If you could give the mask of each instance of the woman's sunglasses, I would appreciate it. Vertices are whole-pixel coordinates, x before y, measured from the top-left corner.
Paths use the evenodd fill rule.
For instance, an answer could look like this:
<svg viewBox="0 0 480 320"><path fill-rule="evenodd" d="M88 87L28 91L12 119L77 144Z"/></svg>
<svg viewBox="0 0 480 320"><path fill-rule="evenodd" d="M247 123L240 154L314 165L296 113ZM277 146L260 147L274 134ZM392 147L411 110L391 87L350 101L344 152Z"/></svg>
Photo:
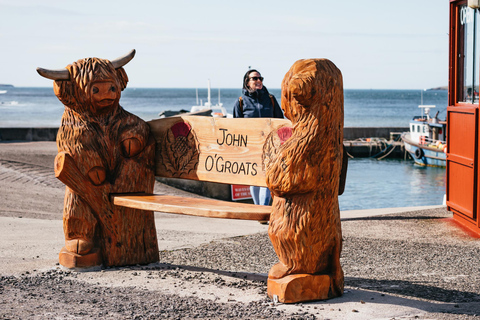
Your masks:
<svg viewBox="0 0 480 320"><path fill-rule="evenodd" d="M263 82L264 78L262 77L250 77L250 80L256 81L259 80Z"/></svg>

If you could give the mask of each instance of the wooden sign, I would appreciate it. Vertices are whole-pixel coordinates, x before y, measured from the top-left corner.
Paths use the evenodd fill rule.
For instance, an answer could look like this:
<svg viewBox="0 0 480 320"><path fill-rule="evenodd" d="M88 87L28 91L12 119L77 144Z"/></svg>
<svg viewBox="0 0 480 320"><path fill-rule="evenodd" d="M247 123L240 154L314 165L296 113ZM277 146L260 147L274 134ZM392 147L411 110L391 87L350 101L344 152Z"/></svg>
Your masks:
<svg viewBox="0 0 480 320"><path fill-rule="evenodd" d="M234 181L240 185L266 186L266 181L264 161L269 154L274 154L277 147L291 135L291 121L283 119L259 118L219 118L199 116L180 116L153 120L148 123L156 141L156 176L206 181L230 184Z"/></svg>

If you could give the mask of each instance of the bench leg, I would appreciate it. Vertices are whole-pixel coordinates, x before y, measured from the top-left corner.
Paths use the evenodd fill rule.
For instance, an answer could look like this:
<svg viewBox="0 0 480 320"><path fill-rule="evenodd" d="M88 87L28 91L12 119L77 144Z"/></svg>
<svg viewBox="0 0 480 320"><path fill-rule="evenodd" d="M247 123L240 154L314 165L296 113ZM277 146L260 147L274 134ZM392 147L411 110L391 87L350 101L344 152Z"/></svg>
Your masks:
<svg viewBox="0 0 480 320"><path fill-rule="evenodd" d="M294 303L306 301L323 300L331 298L330 289L332 280L329 275L293 274L280 279L268 279L267 289L267 293L269 297L282 303Z"/></svg>
<svg viewBox="0 0 480 320"><path fill-rule="evenodd" d="M97 248L92 249L92 251L84 255L81 255L70 251L63 247L59 254L59 263L63 266L70 269L75 268L86 268L90 267L99 266L102 264L102 260L100 250Z"/></svg>

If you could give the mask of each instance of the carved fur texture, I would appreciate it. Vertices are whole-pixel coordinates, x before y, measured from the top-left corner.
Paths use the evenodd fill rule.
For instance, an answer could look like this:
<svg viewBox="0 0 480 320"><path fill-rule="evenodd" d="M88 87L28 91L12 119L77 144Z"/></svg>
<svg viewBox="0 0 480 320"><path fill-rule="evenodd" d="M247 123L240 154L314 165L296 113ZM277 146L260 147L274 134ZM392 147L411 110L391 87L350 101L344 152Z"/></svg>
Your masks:
<svg viewBox="0 0 480 320"><path fill-rule="evenodd" d="M64 230L67 250L69 243L78 239L94 247L100 248L104 266L115 266L150 263L158 261L158 247L153 212L114 206L109 199L111 193L147 192L152 194L154 182L154 159L155 145L148 126L143 120L125 110L119 105L120 93L126 86L128 78L123 68L115 69L109 60L95 58L81 59L68 66L70 80L54 81L54 92L65 107L57 138L58 151L68 153L74 160L80 172L87 180L85 191L88 195L74 193L67 182L63 216ZM106 99L108 107L103 107L102 101L96 102L93 95L99 91L96 87L106 83L110 86L108 92L111 96L111 100ZM86 199L95 199L89 203Z"/></svg>
<svg viewBox="0 0 480 320"><path fill-rule="evenodd" d="M280 262L270 270L269 277L273 279L281 278L291 274L330 274L332 279L329 296L337 296L343 294L343 273L340 263L340 256L342 241L338 197L339 178L342 164L343 122L343 84L341 72L331 61L324 59L298 60L285 75L282 85L282 108L286 117L292 121L293 127L292 136L279 147L276 156L270 158L266 164L267 184L274 196L273 205L269 228L269 235Z"/></svg>

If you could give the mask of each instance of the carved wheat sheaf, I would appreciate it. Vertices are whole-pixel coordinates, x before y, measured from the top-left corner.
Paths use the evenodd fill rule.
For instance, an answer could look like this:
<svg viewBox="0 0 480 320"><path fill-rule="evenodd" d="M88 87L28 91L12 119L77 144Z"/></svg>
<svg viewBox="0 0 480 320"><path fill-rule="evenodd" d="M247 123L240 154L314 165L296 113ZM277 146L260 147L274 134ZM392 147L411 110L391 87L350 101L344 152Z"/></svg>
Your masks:
<svg viewBox="0 0 480 320"><path fill-rule="evenodd" d="M162 145L162 150L161 154L162 162L166 170L174 177L180 177L183 175L188 175L192 170L195 171L198 165L199 159L198 146L199 144L195 134L191 127L191 125L185 122L177 122L166 131Z"/></svg>

